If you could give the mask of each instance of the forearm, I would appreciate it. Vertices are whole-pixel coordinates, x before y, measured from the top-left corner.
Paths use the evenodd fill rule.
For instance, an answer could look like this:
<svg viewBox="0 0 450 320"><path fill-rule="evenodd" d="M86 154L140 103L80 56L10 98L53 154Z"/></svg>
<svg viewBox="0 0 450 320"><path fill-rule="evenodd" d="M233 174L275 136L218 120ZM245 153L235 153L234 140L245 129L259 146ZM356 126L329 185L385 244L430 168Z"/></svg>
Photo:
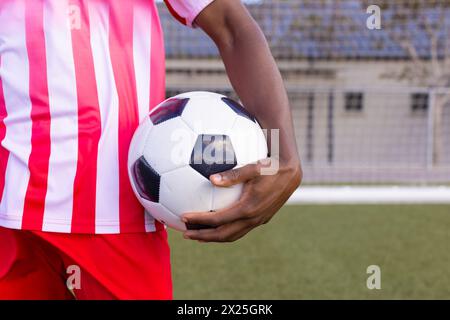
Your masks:
<svg viewBox="0 0 450 320"><path fill-rule="evenodd" d="M288 98L280 73L271 54L266 41L259 27L251 20L231 41L218 45L220 53L224 62L229 78L235 90L241 99L245 107L252 113L256 115L262 127L268 129L279 129L280 160L287 162L298 162L298 154L295 142L295 138Z"/></svg>
<svg viewBox="0 0 450 320"><path fill-rule="evenodd" d="M233 7L224 5L216 10L224 13L225 18L213 21L214 15L204 16L199 22L204 25L204 29L216 44L218 48L226 68L227 73L233 87L247 109L256 116L262 127L266 129L279 129L279 140L272 143L279 143L280 160L286 163L290 163L295 166L299 164L291 113L288 99L281 75L272 56L266 40L259 27L242 5L234 4ZM226 14L226 10L233 10L233 14ZM217 26L212 29L211 25ZM222 5L218 2L217 6Z"/></svg>

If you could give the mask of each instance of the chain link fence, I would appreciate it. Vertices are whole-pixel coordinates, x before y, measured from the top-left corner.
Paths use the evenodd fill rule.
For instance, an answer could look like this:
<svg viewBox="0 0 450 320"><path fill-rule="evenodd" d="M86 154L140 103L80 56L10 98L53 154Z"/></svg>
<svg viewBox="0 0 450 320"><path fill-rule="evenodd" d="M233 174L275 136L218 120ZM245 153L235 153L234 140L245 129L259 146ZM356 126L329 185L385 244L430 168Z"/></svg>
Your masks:
<svg viewBox="0 0 450 320"><path fill-rule="evenodd" d="M407 1L381 1L345 0L335 1L319 0L271 1L265 0L248 2L247 7L264 32L283 76L289 94L298 144L305 171L305 184L363 184L450 185L450 1L411 0ZM165 34L167 58L167 96L190 90L207 90L219 92L237 98L227 78L216 48L201 30L186 28L173 19L164 6L160 4L161 19ZM380 29L370 29L366 21L377 18L376 12L367 11L369 4L375 4L380 11Z"/></svg>

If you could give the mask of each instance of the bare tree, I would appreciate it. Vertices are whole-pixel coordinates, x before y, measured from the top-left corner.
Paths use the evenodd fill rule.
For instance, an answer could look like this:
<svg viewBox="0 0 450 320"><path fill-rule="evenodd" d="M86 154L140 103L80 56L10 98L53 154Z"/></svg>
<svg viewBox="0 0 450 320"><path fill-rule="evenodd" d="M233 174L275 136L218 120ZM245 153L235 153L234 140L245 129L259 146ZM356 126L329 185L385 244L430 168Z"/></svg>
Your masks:
<svg viewBox="0 0 450 320"><path fill-rule="evenodd" d="M284 58L306 58L314 60L317 54L320 58L334 59L336 55L340 58L344 55L351 57L359 55L356 47L352 52L353 37L366 33L366 41L372 41L373 51L389 48L393 56L403 50L405 66L399 70L388 70L383 76L407 82L411 85L427 88L430 93L430 110L433 122L433 147L432 164L439 164L443 148L443 111L445 106L450 103L450 0L287 0L274 2L270 0L261 2L282 11L283 20L279 20L272 24L272 34L278 34L271 42L276 54ZM374 3L382 8L382 30L378 31L368 32L365 25L361 25L361 17L365 16L367 7ZM280 33L277 29L280 25L284 31ZM342 39L348 39L348 43L342 43ZM300 43L307 44L299 49ZM379 36L376 32L381 32L383 36Z"/></svg>
<svg viewBox="0 0 450 320"><path fill-rule="evenodd" d="M450 0L378 0L377 3L386 14L383 23L383 29L391 40L403 49L409 61L399 72L392 71L385 74L386 77L407 81L411 84L429 88L431 96L430 101L430 110L433 122L433 164L439 164L443 146L443 111L445 106L450 103L450 26L448 21L450 16ZM364 0L363 6L368 5L370 1Z"/></svg>
<svg viewBox="0 0 450 320"><path fill-rule="evenodd" d="M280 1L292 6L293 11L302 12L302 8L309 8L308 14L294 16L289 27L286 31L285 37L278 39L285 44L295 45L302 41L311 40L320 47L320 53L321 57L333 58L336 53L335 47L340 45L337 36L346 33L350 38L356 34L365 32L364 28L355 17L365 13L366 8L372 4L378 4L382 10L382 31L387 37L374 37L374 50L393 45L397 47L396 51L403 49L406 66L399 71L387 71L384 76L402 81L407 81L412 85L428 88L430 93L430 109L433 119L433 164L439 164L443 146L443 109L450 101L450 0L314 0L303 0L301 1ZM347 11L348 5L359 2L362 10ZM285 46L285 50L295 52L295 48ZM372 41L369 34L367 41ZM328 15L327 19L323 18Z"/></svg>

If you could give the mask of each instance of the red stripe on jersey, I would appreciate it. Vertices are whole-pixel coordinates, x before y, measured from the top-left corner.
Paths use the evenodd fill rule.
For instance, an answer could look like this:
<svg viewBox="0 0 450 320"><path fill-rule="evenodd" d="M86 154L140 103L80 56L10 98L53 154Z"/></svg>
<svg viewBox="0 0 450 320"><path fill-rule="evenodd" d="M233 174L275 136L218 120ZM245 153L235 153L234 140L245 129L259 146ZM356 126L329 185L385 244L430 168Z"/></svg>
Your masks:
<svg viewBox="0 0 450 320"><path fill-rule="evenodd" d="M127 164L129 146L133 135L138 125L139 119L133 56L133 4L123 1L110 2L111 7L110 14L110 36L109 40L111 59L119 101L119 130L118 135L119 149L119 202L120 232L136 232L135 225L142 226L142 232L145 232L145 221L144 210L136 198L132 190L128 175Z"/></svg>
<svg viewBox="0 0 450 320"><path fill-rule="evenodd" d="M96 186L97 166L98 146L101 134L101 122L98 96L93 57L90 41L90 25L87 5L82 5L79 0L74 0L69 3L81 7L80 28L73 28L72 33L72 42L76 79L78 106L78 154L77 169L74 183L73 198L72 233L95 233Z"/></svg>
<svg viewBox="0 0 450 320"><path fill-rule="evenodd" d="M49 162L51 148L50 125L51 119L49 106L45 39L43 25L43 1L26 1L25 17L26 21L26 41L29 63L29 90L31 105L32 136L31 137L31 152L28 163L30 174L27 190L25 197L22 226L23 229L40 230L42 229L48 180Z"/></svg>
<svg viewBox="0 0 450 320"><path fill-rule="evenodd" d="M185 25L187 25L187 20L179 15L175 9L171 5L169 0L164 0L165 3L169 11L172 15L174 17L181 23Z"/></svg>
<svg viewBox="0 0 450 320"><path fill-rule="evenodd" d="M2 82L2 79L0 75L0 201L1 201L5 184L6 169L9 156L9 151L2 146L1 143L6 135L6 127L4 121L7 115L6 105L4 97ZM1 66L1 57L0 55L0 68Z"/></svg>

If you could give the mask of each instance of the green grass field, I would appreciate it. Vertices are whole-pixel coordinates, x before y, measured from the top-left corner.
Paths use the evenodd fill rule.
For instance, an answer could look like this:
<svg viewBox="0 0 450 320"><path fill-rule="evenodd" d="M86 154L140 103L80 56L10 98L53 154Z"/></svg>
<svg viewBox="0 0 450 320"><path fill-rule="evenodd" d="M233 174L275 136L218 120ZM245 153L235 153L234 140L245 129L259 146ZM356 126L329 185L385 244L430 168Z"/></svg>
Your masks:
<svg viewBox="0 0 450 320"><path fill-rule="evenodd" d="M170 231L172 251L174 294L175 299L450 299L450 206L285 206L270 223L254 231L245 238L233 244L204 244L186 240L178 232ZM381 269L381 290L369 290L366 286L366 268L370 265L378 265Z"/></svg>

